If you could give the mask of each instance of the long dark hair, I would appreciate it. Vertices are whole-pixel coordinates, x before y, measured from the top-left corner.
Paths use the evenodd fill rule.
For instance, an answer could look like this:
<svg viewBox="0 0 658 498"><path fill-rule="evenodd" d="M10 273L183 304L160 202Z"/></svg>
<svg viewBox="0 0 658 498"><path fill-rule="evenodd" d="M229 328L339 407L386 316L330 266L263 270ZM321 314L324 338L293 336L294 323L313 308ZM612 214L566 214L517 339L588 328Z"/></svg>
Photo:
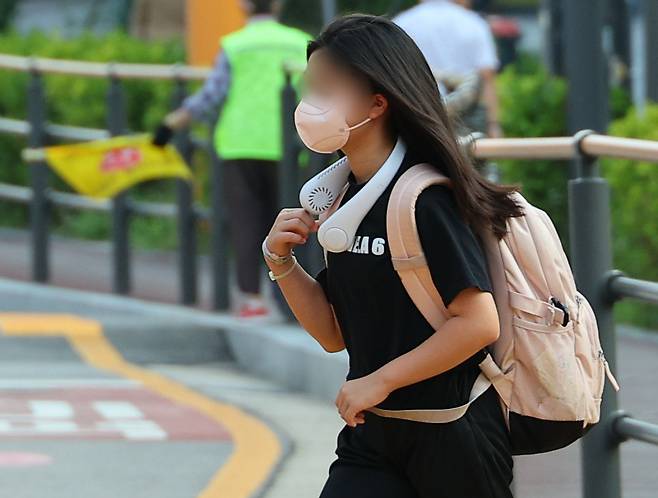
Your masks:
<svg viewBox="0 0 658 498"><path fill-rule="evenodd" d="M442 102L437 83L426 60L418 47L405 31L386 17L362 14L352 14L334 19L307 48L307 59L318 49L325 48L335 62L368 81L373 93L381 93L388 98L391 131L400 135L409 147L422 161L435 165L440 171L451 179L457 204L467 223L478 230L484 228L491 230L499 240L506 234L506 218L523 215L522 209L508 194L521 188L517 185L500 185L486 179L465 155L457 141L455 132Z"/></svg>

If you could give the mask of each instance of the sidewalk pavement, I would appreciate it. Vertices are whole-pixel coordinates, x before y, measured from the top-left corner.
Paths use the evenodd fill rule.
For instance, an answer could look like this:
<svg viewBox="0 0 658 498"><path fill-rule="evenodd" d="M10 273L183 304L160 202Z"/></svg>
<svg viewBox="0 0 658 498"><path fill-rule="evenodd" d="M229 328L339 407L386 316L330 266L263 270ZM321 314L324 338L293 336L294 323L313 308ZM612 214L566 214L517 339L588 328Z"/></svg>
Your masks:
<svg viewBox="0 0 658 498"><path fill-rule="evenodd" d="M51 234L50 243L50 284L59 287L105 293L112 293L112 246L109 241L86 241L67 238ZM132 289L128 296L155 302L176 304L180 302L180 281L178 254L174 251L146 250L133 250L131 254ZM0 227L0 278L31 282L31 257L30 235L29 231ZM198 302L195 309L212 310L212 270L209 258L205 255L200 255L197 260L198 268ZM263 271L261 284L266 298L272 302L275 320L282 316L272 301L272 293L275 284L267 278L265 262L262 262ZM231 302L234 306L239 296L234 265L229 264L229 289Z"/></svg>
<svg viewBox="0 0 658 498"><path fill-rule="evenodd" d="M230 363L210 363L194 366L161 365L153 364L151 368L183 383L200 392L236 405L256 414L270 425L285 433L291 444L288 456L275 471L262 498L317 498L327 477L329 464L333 461L337 434L344 424L333 404L298 392L291 392L278 384L250 374Z"/></svg>

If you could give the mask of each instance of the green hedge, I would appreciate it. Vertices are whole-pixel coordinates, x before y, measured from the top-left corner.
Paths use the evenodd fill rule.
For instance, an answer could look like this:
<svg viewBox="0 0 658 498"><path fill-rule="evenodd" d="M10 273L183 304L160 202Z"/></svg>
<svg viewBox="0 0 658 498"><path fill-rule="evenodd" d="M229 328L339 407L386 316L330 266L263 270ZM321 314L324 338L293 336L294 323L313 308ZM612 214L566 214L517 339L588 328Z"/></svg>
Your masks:
<svg viewBox="0 0 658 498"><path fill-rule="evenodd" d="M658 164L618 159L604 159L601 163L601 173L611 184L612 230L614 245L614 267L625 272L629 277L658 282ZM635 110L631 110L626 116L614 122L610 127L610 134L624 137L646 139L658 141L658 104L648 107L644 116L640 117ZM614 307L618 320L658 330L658 314L655 306L631 300L623 300Z"/></svg>
<svg viewBox="0 0 658 498"><path fill-rule="evenodd" d="M658 174L658 164L619 160L603 159L600 173L609 181L612 194L611 212L613 228L614 267L636 278L658 281ZM563 79L549 75L535 59L523 57L518 63L507 68L500 76L497 83L501 106L501 120L507 136L514 137L566 136L566 107L567 85ZM515 160L500 161L502 180L506 182L520 182L523 186L523 193L529 201L547 211L555 223L567 254L569 249L567 190L568 164L563 161L541 161ZM658 106L649 107L644 118L639 118L634 110L629 110L630 99L626 91L615 87L610 94L611 113L614 119L609 128L610 135L658 140ZM615 306L615 316L618 321L658 330L658 314L655 307L632 301L623 301Z"/></svg>
<svg viewBox="0 0 658 498"><path fill-rule="evenodd" d="M567 86L563 79L552 77L534 58L524 56L515 64L509 65L497 79L497 86L500 102L500 118L506 137L535 137L562 136L566 134L566 104ZM523 187L523 195L531 202L549 213L566 247L568 242L566 183L568 178L568 166L565 162L540 160L498 161L503 182L521 183Z"/></svg>

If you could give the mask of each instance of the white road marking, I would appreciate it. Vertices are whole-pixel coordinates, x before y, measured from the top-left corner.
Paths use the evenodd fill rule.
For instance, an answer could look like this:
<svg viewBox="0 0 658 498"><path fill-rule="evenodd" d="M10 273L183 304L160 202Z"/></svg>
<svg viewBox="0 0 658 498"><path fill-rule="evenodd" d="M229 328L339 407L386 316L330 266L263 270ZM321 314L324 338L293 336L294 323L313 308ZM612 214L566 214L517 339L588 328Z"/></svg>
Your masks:
<svg viewBox="0 0 658 498"><path fill-rule="evenodd" d="M110 434L130 440L165 440L169 437L166 431L156 422L145 418L144 414L133 402L125 401L103 400L83 403L92 408L100 418L88 421L81 425L81 421L76 420L76 410L77 404L61 400L24 400L23 413L0 413L0 436L5 437L22 437L54 435L65 435L71 437Z"/></svg>
<svg viewBox="0 0 658 498"><path fill-rule="evenodd" d="M73 421L63 421L41 420L35 420L33 424L33 428L35 432L40 433L70 433L77 432L79 428L77 424Z"/></svg>
<svg viewBox="0 0 658 498"><path fill-rule="evenodd" d="M122 433L126 439L141 440L145 439L154 440L152 439L161 440L167 439L167 434L159 425L152 421L143 419L141 420L116 420L100 422L96 425L99 430L117 431Z"/></svg>
<svg viewBox="0 0 658 498"><path fill-rule="evenodd" d="M143 419L144 415L133 403L118 401L97 401L93 403L94 409L103 416L108 419Z"/></svg>
<svg viewBox="0 0 658 498"><path fill-rule="evenodd" d="M36 418L72 418L74 413L73 408L70 403L64 401L48 400L33 400L29 402L32 411L32 415Z"/></svg>

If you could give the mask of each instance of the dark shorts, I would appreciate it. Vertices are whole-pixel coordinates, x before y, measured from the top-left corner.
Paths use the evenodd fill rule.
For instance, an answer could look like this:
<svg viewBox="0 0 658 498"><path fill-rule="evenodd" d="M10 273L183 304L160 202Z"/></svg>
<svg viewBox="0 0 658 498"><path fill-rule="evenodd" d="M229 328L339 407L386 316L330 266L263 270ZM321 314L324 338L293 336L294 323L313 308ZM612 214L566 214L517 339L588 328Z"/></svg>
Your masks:
<svg viewBox="0 0 658 498"><path fill-rule="evenodd" d="M496 392L492 386L473 403L462 418L446 424L434 424L381 417L370 412L365 412L365 423L352 428L346 424L337 436L336 458L329 467L329 476L319 498L512 498L510 487L513 475L513 464L508 433Z"/></svg>

